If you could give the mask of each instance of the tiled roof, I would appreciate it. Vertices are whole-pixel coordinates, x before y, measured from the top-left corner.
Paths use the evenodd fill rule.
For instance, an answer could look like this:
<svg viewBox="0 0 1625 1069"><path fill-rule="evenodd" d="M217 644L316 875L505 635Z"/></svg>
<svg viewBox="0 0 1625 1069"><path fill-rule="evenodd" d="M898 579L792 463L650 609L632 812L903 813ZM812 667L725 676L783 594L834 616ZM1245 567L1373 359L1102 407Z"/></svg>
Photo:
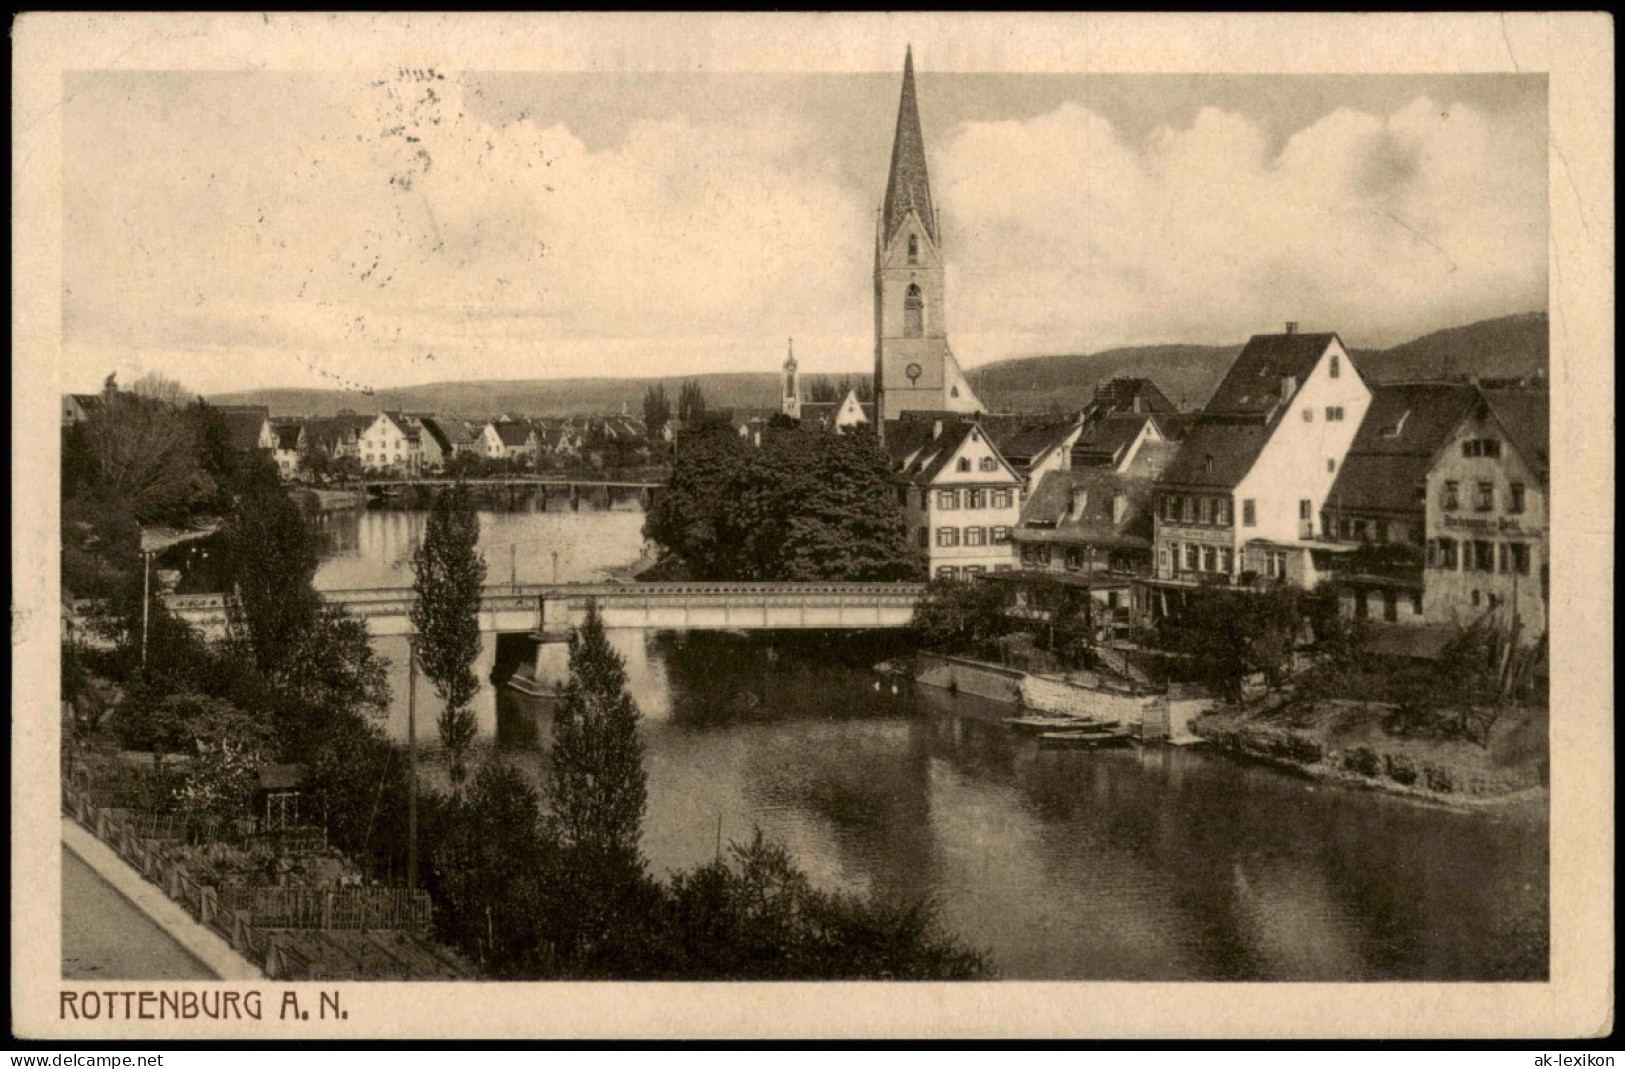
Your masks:
<svg viewBox="0 0 1625 1069"><path fill-rule="evenodd" d="M909 482L922 486L931 484L953 458L966 439L974 435L986 437L986 432L975 422L960 421L944 424L941 434L927 442L908 462L901 472L902 477ZM988 442L997 455L997 445L988 437ZM927 425L927 431L933 429L934 425ZM888 444L891 433L888 427Z"/></svg>
<svg viewBox="0 0 1625 1069"><path fill-rule="evenodd" d="M887 421L884 428L884 446L893 467L901 467L908 458L931 442L934 429L933 423L907 419Z"/></svg>
<svg viewBox="0 0 1625 1069"><path fill-rule="evenodd" d="M1119 412L1136 412L1135 401L1139 402L1138 411L1149 413L1173 413L1178 409L1150 379L1141 377L1116 377L1097 387L1088 407L1089 415L1106 415Z"/></svg>
<svg viewBox="0 0 1625 1069"><path fill-rule="evenodd" d="M1153 532L1152 501L1153 479L1124 475L1102 468L1046 472L1023 509L1016 533L1017 537L1032 536L1031 540L1109 545L1127 548L1150 548ZM1118 493L1124 494L1125 509L1120 519L1113 519Z"/></svg>
<svg viewBox="0 0 1625 1069"><path fill-rule="evenodd" d="M1410 511L1421 508L1424 503L1418 494L1435 454L1476 402L1476 392L1471 385L1446 383L1412 383L1372 386L1370 406L1343 461L1327 500L1328 510Z"/></svg>
<svg viewBox="0 0 1625 1069"><path fill-rule="evenodd" d="M1332 333L1255 334L1243 348L1186 438L1163 477L1170 484L1211 489L1231 489L1245 477L1285 410L1284 401L1296 392L1332 343L1341 341ZM1289 377L1293 381L1289 390L1283 385ZM1358 374L1351 366L1348 374Z"/></svg>
<svg viewBox="0 0 1625 1069"><path fill-rule="evenodd" d="M1261 419L1234 422L1200 421L1180 445L1175 457L1165 470L1162 479L1169 484L1210 489L1232 489L1245 477L1268 439L1271 426Z"/></svg>
<svg viewBox="0 0 1625 1069"><path fill-rule="evenodd" d="M342 416L303 420L307 445L330 450L342 443L353 442L373 421L374 417L354 415Z"/></svg>
<svg viewBox="0 0 1625 1069"><path fill-rule="evenodd" d="M1337 336L1332 333L1255 334L1242 350L1204 409L1204 417L1220 414L1245 414L1270 415L1282 402L1282 382L1288 376L1294 377L1298 388Z"/></svg>
<svg viewBox="0 0 1625 1069"><path fill-rule="evenodd" d="M532 428L526 423L515 421L501 421L493 424L498 436L505 447L522 447L526 445Z"/></svg>
<svg viewBox="0 0 1625 1069"><path fill-rule="evenodd" d="M226 428L229 439L233 447L240 450L251 450L259 447L261 431L268 418L268 409L263 407L242 406L229 409L217 410L220 418Z"/></svg>
<svg viewBox="0 0 1625 1069"><path fill-rule="evenodd" d="M1527 462L1535 466L1543 482L1547 479L1549 472L1550 431L1549 426L1549 394L1545 388L1485 388L1481 392Z"/></svg>
<svg viewBox="0 0 1625 1069"><path fill-rule="evenodd" d="M402 433L404 439L409 442L421 442L421 425L416 418L399 411L385 410L382 414L390 419Z"/></svg>
<svg viewBox="0 0 1625 1069"><path fill-rule="evenodd" d="M277 450L292 451L297 449L302 428L302 424L298 421L289 423L273 424L273 432Z"/></svg>
<svg viewBox="0 0 1625 1069"><path fill-rule="evenodd" d="M933 242L937 242L936 223L929 186L924 146L916 100L911 47L905 54L905 65L890 168L883 207L882 244L888 246L912 209L918 213L922 226Z"/></svg>
<svg viewBox="0 0 1625 1069"><path fill-rule="evenodd" d="M1072 448L1073 463L1081 466L1115 465L1121 462L1123 450L1132 444L1144 429L1147 422L1154 422L1152 415L1129 412L1118 412L1093 421L1082 432Z"/></svg>
<svg viewBox="0 0 1625 1069"><path fill-rule="evenodd" d="M1059 445L1077 425L1076 417L1067 416L1029 417L987 416L982 421L988 433L1003 454L1014 464L1024 465L1043 452Z"/></svg>
<svg viewBox="0 0 1625 1069"><path fill-rule="evenodd" d="M1180 445L1178 441L1160 440L1148 440L1143 443L1131 462L1126 474L1130 476L1152 479L1160 478L1165 470L1170 466L1178 452Z"/></svg>

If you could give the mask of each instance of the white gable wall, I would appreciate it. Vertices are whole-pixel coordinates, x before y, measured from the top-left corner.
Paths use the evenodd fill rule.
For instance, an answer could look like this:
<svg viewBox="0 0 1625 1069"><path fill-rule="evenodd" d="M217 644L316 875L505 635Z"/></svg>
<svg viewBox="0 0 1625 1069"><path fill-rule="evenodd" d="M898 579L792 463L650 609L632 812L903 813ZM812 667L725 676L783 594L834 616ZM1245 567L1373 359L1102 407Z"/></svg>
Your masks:
<svg viewBox="0 0 1625 1069"><path fill-rule="evenodd" d="M1319 538L1321 509L1369 405L1370 393L1343 347L1335 339L1285 406L1287 410L1250 470L1234 490L1234 508L1238 539L1243 543L1256 538L1288 542L1297 541L1306 533ZM1242 526L1245 500L1255 501L1256 525ZM1309 521L1300 521L1300 501L1309 500ZM1342 419L1328 421L1327 407L1341 407ZM1331 378L1330 367L1334 354L1339 364L1339 376Z"/></svg>

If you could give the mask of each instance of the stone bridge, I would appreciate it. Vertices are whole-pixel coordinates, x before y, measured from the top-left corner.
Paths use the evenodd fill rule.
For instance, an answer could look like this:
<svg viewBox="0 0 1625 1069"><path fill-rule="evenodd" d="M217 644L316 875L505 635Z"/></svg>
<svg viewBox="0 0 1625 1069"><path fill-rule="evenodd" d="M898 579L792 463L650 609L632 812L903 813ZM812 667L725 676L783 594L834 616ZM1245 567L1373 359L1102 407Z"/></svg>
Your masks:
<svg viewBox="0 0 1625 1069"><path fill-rule="evenodd" d="M916 583L673 583L533 584L486 586L480 610L481 629L485 632L560 635L583 620L589 599L596 601L607 628L681 630L856 629L895 628L907 626L924 585ZM375 636L408 634L413 593L410 588L324 590L323 597L365 620ZM219 634L226 622L226 595L167 595L164 602L171 611L208 634Z"/></svg>

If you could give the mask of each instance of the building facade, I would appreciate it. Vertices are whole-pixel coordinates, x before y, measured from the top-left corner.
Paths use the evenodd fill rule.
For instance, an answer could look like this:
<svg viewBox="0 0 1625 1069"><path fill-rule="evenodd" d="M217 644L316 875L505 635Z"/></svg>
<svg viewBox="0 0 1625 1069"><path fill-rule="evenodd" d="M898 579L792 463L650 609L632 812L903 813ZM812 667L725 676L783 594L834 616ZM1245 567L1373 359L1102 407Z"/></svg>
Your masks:
<svg viewBox="0 0 1625 1069"><path fill-rule="evenodd" d="M1002 456L982 427L973 422L934 422L935 434L905 458L894 484L908 523L909 537L925 558L931 578L970 579L982 574L1013 570L1016 562L1010 533L1019 520L1023 499L1023 478Z"/></svg>
<svg viewBox="0 0 1625 1069"><path fill-rule="evenodd" d="M1426 557L1424 611L1427 622L1465 624L1486 616L1504 628L1517 624L1522 641L1532 641L1547 630L1549 589L1547 461L1548 403L1545 391L1481 391L1470 413L1452 430L1426 474Z"/></svg>
<svg viewBox="0 0 1625 1069"><path fill-rule="evenodd" d="M1320 527L1323 506L1370 401L1370 391L1336 334L1302 334L1291 323L1284 334L1256 335L1246 345L1181 445L1157 486L1155 581L1166 586L1277 582L1313 587L1318 578L1315 551L1336 551Z"/></svg>

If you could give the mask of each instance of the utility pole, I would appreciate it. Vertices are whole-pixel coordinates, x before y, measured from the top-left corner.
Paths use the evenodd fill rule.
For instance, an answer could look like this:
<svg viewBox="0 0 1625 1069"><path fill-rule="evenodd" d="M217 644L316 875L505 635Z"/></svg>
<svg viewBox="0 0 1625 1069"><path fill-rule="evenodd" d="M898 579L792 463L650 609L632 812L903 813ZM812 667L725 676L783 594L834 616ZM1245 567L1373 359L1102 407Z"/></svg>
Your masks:
<svg viewBox="0 0 1625 1069"><path fill-rule="evenodd" d="M408 730L409 775L408 814L409 835L407 880L409 889L415 889L418 885L417 785L417 756L415 724L415 696L417 668L415 634L409 640Z"/></svg>

